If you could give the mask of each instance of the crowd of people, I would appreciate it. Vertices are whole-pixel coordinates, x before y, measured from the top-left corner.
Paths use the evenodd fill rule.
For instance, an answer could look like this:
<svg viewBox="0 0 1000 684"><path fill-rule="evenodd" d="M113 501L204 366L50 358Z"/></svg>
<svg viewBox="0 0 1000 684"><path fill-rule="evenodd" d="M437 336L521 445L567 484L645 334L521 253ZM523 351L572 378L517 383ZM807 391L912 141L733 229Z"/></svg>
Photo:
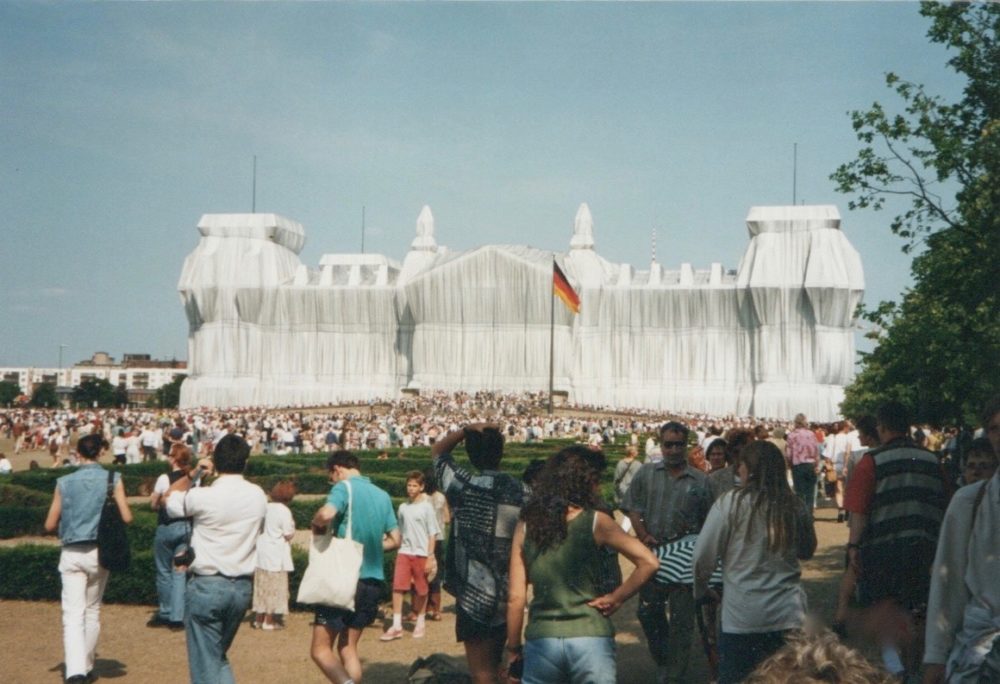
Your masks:
<svg viewBox="0 0 1000 684"><path fill-rule="evenodd" d="M258 629L280 629L288 601L291 482L279 483L268 495L241 476L253 452L326 451L331 491L312 519L313 533L354 538L364 549L353 609L316 607L310 653L320 672L335 684L361 682L360 635L378 619L385 551L397 550L390 624L379 637L387 643L404 637L403 608L409 594L415 639L440 610L440 587L455 597L455 630L474 682L612 682L618 679L612 615L631 596L638 593L637 615L659 682L690 682L689 660L696 631L703 640L711 677L721 683L787 681L792 668L817 681L849 681L861 671L874 673L868 681L1000 682L1000 604L995 581L1000 555L1000 486L996 468L1000 437L1000 402L987 406L980 431L939 432L912 424L904 406L888 401L872 416L818 426L801 414L790 422L692 416L553 417L543 414L541 396L435 395L342 412L190 411L162 414L121 411L15 411L2 413L3 431L35 447L35 435L76 431L75 470L59 479L45 527L61 536L66 681L89 682L99 630L99 607L107 572L98 563L94 532L108 486L97 458L120 434L156 433L142 459L165 453L171 469L157 481L150 503L159 516L154 552L160 603L151 625L185 630L191 682L231 682L227 653L248 608ZM850 529L832 633L811 626L799 567L817 548L813 509L825 498ZM431 446L432 469L407 473L407 501L394 511L388 495L363 475L355 448L404 449L415 443ZM576 441L516 477L502 469L505 442L543 440L568 436ZM608 465L602 445L624 442L626 455L613 467L614 502L602 501L600 486ZM835 642L845 635L878 645L883 663L876 667ZM123 518L131 519L119 477L111 481ZM463 441L472 469L459 465L451 454ZM634 570L622 578L618 555L627 558Z"/></svg>

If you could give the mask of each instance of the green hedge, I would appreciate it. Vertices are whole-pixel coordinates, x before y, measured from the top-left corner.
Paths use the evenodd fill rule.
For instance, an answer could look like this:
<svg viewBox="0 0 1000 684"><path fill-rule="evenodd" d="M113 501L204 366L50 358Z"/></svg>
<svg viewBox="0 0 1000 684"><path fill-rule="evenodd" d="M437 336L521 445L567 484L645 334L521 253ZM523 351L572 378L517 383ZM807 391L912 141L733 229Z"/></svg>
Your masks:
<svg viewBox="0 0 1000 684"><path fill-rule="evenodd" d="M61 579L58 572L60 549L54 546L22 545L0 550L0 575L4 580L0 585L0 598L11 600L40 600L61 601ZM153 555L150 550L140 551L133 549L131 566L127 572L111 573L103 601L110 603L139 604L155 605L157 601Z"/></svg>
<svg viewBox="0 0 1000 684"><path fill-rule="evenodd" d="M36 536L44 534L44 522L48 510L47 506L0 506L0 539L9 539L24 536Z"/></svg>
<svg viewBox="0 0 1000 684"><path fill-rule="evenodd" d="M165 463L151 463L126 466L105 466L122 474L126 494L130 496L147 495L151 493L157 477L161 474L167 472L167 467ZM56 479L74 471L73 467L54 469L43 469L15 472L11 477L14 484L33 490L50 494L54 491Z"/></svg>
<svg viewBox="0 0 1000 684"><path fill-rule="evenodd" d="M0 550L0 599L60 600L61 588L57 568L60 548L51 546L21 545ZM17 472L0 487L0 539L40 533L56 478L71 472L69 468ZM132 505L134 520L128 530L133 552L132 567L126 573L112 573L105 598L109 602L156 605L155 568L151 551L156 527L156 514L144 503ZM299 492L305 494L328 494L331 485L326 474L324 453L282 456L253 456L248 466L248 478L268 491L278 480L289 479L295 481ZM429 468L431 462L429 448L416 448L407 451L404 457L378 461L376 451L359 452L362 472L392 496L394 509L405 499L405 472ZM531 459L545 458L572 442L568 440L556 440L540 444L506 446L503 469L518 478ZM165 461L113 467L123 474L126 490L131 495L148 494L157 476L168 470ZM294 500L290 506L297 529L308 529L312 516L323 500ZM295 570L290 577L291 597L295 596L307 563L307 551L293 548ZM385 557L386 594L387 599L396 553L390 553ZM609 502L612 493L613 466L605 471L602 493ZM604 448L611 466L622 456L624 444ZM455 452L456 461L463 466L469 465L463 448Z"/></svg>
<svg viewBox="0 0 1000 684"><path fill-rule="evenodd" d="M60 549L54 546L22 545L8 548L0 548L0 577L4 578L0 586L0 600L34 600L61 601L61 580L58 571ZM103 601L110 603L157 605L157 600L154 558L151 550L138 550L133 546L131 567L125 572L111 573ZM293 547L293 561L296 569L289 576L291 607L300 610L309 608L293 601L308 562L308 552ZM395 553L387 553L384 564L387 581L381 600L389 600L391 589L390 585L395 559Z"/></svg>
<svg viewBox="0 0 1000 684"><path fill-rule="evenodd" d="M4 483L0 485L0 506L49 506L51 499L51 494L47 492L41 492L21 485Z"/></svg>
<svg viewBox="0 0 1000 684"><path fill-rule="evenodd" d="M25 536L37 536L45 534L44 523L48 510L48 505L43 506L0 506L0 539L9 539ZM131 506L133 513L133 523L127 527L128 533L134 549L148 549L152 547L157 521L157 515L141 504Z"/></svg>

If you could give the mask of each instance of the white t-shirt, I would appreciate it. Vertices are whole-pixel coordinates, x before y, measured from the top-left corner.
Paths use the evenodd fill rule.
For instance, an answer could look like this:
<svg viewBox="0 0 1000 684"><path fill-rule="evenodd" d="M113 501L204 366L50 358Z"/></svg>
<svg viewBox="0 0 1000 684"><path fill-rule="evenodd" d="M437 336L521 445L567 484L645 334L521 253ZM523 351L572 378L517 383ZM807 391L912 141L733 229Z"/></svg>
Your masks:
<svg viewBox="0 0 1000 684"><path fill-rule="evenodd" d="M429 501L425 499L414 503L404 502L398 507L398 524L401 531L402 541L399 552L410 555L427 557L429 553L430 537L437 539L440 532L435 512Z"/></svg>
<svg viewBox="0 0 1000 684"><path fill-rule="evenodd" d="M267 509L267 498L261 488L236 474L222 474L210 485L172 494L167 499L166 510L169 517L193 517L191 544L196 555L190 570L199 575L223 574L231 577L252 575L256 567L256 546Z"/></svg>
<svg viewBox="0 0 1000 684"><path fill-rule="evenodd" d="M281 571L292 572L294 568L292 558L290 541L286 539L286 535L294 534L295 528L293 517L288 507L280 503L272 502L267 504L263 531L257 542L257 569L276 572Z"/></svg>
<svg viewBox="0 0 1000 684"><path fill-rule="evenodd" d="M8 458L4 457L0 459L0 474L10 474L12 471L12 466L11 462Z"/></svg>

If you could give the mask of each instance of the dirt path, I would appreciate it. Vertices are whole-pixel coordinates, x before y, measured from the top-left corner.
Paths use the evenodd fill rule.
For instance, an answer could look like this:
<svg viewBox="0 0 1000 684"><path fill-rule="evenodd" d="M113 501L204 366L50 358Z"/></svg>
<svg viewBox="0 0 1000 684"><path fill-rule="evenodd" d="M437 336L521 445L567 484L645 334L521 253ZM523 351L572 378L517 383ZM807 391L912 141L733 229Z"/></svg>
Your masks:
<svg viewBox="0 0 1000 684"><path fill-rule="evenodd" d="M187 676L184 634L144 627L152 608L120 605L104 605L101 616L102 628L96 672L102 680L125 683L184 682ZM0 683L13 684L55 683L62 680L61 610L57 602L0 601L0 631L5 647L0 663ZM286 630L270 632L255 631L243 625L229 654L238 683L269 684L320 682L324 681L309 658L310 614L294 613L289 616ZM462 656L462 649L454 640L453 603L446 594L444 621L428 623L427 636L417 641L408 636L387 644L379 643L380 622L365 632L361 644L366 683L375 684L404 682L410 665L416 658L436 652ZM820 546L814 559L804 565L803 583L810 597L811 608L827 621L832 614L841 567L843 545L846 541L846 526L834 523L829 510L819 510L817 524ZM648 654L635 615L634 597L616 615L619 683L653 682L654 666ZM691 681L697 683L708 679L704 656L696 639L691 656Z"/></svg>

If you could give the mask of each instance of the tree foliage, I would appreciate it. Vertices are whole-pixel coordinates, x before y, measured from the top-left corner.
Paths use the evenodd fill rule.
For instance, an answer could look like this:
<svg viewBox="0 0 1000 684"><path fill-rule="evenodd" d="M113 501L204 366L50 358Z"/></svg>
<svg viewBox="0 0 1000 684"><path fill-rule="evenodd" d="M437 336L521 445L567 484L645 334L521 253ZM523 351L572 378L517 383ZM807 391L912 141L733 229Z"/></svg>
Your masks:
<svg viewBox="0 0 1000 684"><path fill-rule="evenodd" d="M1000 388L1000 4L922 4L920 12L931 20L928 39L947 47L952 54L947 64L965 81L960 100L951 103L892 73L886 74L886 84L894 93L902 112L891 113L877 101L867 110L850 112L852 123L861 147L854 159L840 166L831 176L840 191L851 195L850 209L902 208L890 223L890 229L903 240L902 251L915 255L912 264L913 285L895 302L883 302L860 313L876 326L877 348L862 357L862 370L847 391L842 411L849 416L869 409L880 400L899 399L914 408L918 420L935 423L972 422L982 404Z"/></svg>
<svg viewBox="0 0 1000 684"><path fill-rule="evenodd" d="M49 408L58 407L60 404L54 383L40 383L34 387L31 399L31 406L41 408Z"/></svg>
<svg viewBox="0 0 1000 684"><path fill-rule="evenodd" d="M179 405L181 383L182 385L185 375L176 375L172 381L156 390L156 405L161 408L175 408Z"/></svg>
<svg viewBox="0 0 1000 684"><path fill-rule="evenodd" d="M15 383L7 381L0 381L0 406L6 407L11 405L21 393L20 387Z"/></svg>
<svg viewBox="0 0 1000 684"><path fill-rule="evenodd" d="M72 396L73 402L88 407L96 406L103 408L116 406L117 391L115 387L108 380L101 378L87 378L82 381L79 386L73 389Z"/></svg>

